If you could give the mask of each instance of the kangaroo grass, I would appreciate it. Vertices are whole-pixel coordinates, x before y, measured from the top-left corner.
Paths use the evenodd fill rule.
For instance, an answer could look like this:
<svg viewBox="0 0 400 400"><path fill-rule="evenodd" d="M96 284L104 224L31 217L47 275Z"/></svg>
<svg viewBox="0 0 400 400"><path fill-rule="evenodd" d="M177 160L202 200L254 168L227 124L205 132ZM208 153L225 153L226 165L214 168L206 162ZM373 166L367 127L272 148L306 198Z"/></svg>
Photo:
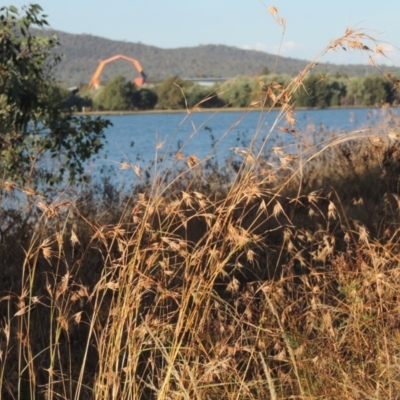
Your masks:
<svg viewBox="0 0 400 400"><path fill-rule="evenodd" d="M313 132L313 137L297 130L292 96L314 65L315 61L285 86L260 84L260 116L269 112L269 104L282 110L270 132L280 129L299 138L297 153L282 146L256 148L258 127L247 147L239 150L221 166L210 157L203 161L178 151L172 161L154 162L154 175L146 177L137 166L124 163L120 169L132 169L142 181L128 196L117 192L106 178L104 184L47 197L9 182L1 182L2 200L24 197L23 208L4 207L1 211L0 278L0 399L8 399L246 399L396 399L400 394L398 316L400 269L399 242L400 216L399 165L400 156L399 119L385 108L380 125L345 133ZM369 52L371 42L375 44L375 52L383 51L378 42L361 31L347 30L343 37L330 43L324 52L341 47ZM273 7L269 10L283 28L284 22Z"/></svg>

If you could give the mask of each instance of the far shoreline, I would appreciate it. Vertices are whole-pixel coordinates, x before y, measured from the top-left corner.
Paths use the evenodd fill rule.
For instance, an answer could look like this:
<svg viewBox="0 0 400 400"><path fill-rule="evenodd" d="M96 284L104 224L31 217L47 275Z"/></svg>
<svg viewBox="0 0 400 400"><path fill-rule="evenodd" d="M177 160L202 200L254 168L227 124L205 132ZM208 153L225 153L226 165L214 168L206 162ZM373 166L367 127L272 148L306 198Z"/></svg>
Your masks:
<svg viewBox="0 0 400 400"><path fill-rule="evenodd" d="M256 108L244 108L237 107L233 108L208 108L186 109L147 110L112 111L87 111L73 112L74 115L103 116L131 115L152 114L181 114L204 113L208 112L212 113L223 112L260 112L281 111L280 108L269 109L265 108L264 109ZM399 108L400 105L383 105L381 106L355 106L318 108L316 107L312 108L302 107L295 108L295 111L316 110L360 109L392 109Z"/></svg>

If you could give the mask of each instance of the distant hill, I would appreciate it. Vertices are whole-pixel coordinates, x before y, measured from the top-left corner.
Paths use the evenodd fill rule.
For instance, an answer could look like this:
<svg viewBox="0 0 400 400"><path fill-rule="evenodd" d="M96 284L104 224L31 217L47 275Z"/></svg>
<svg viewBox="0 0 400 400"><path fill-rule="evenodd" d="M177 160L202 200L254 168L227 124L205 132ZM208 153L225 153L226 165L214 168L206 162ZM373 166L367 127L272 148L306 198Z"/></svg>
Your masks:
<svg viewBox="0 0 400 400"><path fill-rule="evenodd" d="M59 31L47 30L45 34L57 34L61 44L59 51L66 56L56 71L57 78L69 85L77 85L89 82L100 61L117 54L123 54L139 61L148 77L161 80L169 76L192 77L199 76L222 77L232 77L240 75L257 75L265 66L272 72L276 61L275 55L253 50L246 50L224 45L204 45L188 48L164 49L139 43L133 43L112 40L87 34L72 34ZM333 73L345 73L351 76L360 76L377 72L373 66L363 65L348 65L322 64L315 68L321 71ZM101 78L103 82L118 74L123 75L130 79L137 74L130 63L119 59L105 67ZM280 57L276 73L294 76L305 67L308 61L290 58ZM400 68L385 67L385 71L400 75Z"/></svg>

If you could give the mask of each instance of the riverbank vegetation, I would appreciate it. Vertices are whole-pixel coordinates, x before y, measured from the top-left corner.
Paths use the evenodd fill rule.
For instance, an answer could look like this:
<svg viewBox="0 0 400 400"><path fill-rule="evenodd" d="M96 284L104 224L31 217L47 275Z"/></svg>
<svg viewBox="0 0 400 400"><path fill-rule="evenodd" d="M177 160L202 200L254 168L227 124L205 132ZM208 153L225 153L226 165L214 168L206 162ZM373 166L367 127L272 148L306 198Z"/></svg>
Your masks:
<svg viewBox="0 0 400 400"><path fill-rule="evenodd" d="M280 107L279 120L287 121L280 131L298 138L297 151L276 145L268 155L252 144L260 132L257 128L246 147L235 149L222 165L210 157L203 160L177 151L173 160L156 159L149 175L137 165L121 164L120 174L131 168L138 178L129 192L118 192L107 175L100 182L57 186L32 185L33 179L15 179L1 163L0 256L0 399L9 399L239 399L397 399L400 392L399 336L400 120L388 107L383 107L380 126L366 126L354 132L298 131L292 102L312 70L311 64L293 81L265 84L257 101L261 117L271 108ZM362 31L347 30L344 36L328 46L327 51L335 45L349 47L380 46ZM2 108L3 119L19 108L20 102ZM30 134L14 126L3 133ZM22 177L31 176L35 159L28 170L21 170ZM28 9L39 18L39 9ZM160 155L163 149L162 142L156 148ZM10 149L4 140L2 150ZM276 8L269 9L277 17Z"/></svg>
<svg viewBox="0 0 400 400"><path fill-rule="evenodd" d="M169 77L158 85L139 88L121 76L117 76L102 88L91 90L83 86L79 94L66 97L64 105L79 111L86 110L103 111L164 110L184 110L196 108L247 108L256 106L264 95L265 107L271 106L274 102L265 96L266 91L273 90L278 85L285 87L292 78L288 76L270 74L254 77L239 76L223 83L210 86L205 86L175 77ZM400 102L400 93L398 87L392 83L399 79L389 74L380 76L372 75L361 77L349 77L344 74L338 74L334 76L310 73L303 81L302 87L293 96L293 102L297 107L310 108L351 107L380 107L384 105L392 105L397 106Z"/></svg>

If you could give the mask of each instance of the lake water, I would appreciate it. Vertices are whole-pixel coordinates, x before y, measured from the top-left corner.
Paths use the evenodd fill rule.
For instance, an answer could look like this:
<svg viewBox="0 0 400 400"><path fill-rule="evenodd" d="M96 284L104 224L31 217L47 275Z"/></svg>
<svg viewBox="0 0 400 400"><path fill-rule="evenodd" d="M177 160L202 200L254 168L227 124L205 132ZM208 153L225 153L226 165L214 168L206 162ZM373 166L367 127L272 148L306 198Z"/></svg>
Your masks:
<svg viewBox="0 0 400 400"><path fill-rule="evenodd" d="M339 132L349 132L371 127L379 123L383 119L382 109L357 109L300 110L295 113L297 135L284 133L278 128L288 126L277 110L269 113L257 111L244 112L199 112L191 114L183 113L161 113L106 116L114 125L107 130L107 143L100 159L91 165L92 172L95 176L100 168L113 168L120 171L122 162L145 169L157 158L164 157L165 162L175 162L175 154L179 151L183 156L194 155L201 159L212 156L222 160L236 148L245 148L256 133L254 148L256 152L261 148L267 153L271 147L294 144L306 135L314 135L317 131L320 135L329 135L330 131ZM400 114L398 107L385 111ZM130 173L125 170L117 173L125 175Z"/></svg>

